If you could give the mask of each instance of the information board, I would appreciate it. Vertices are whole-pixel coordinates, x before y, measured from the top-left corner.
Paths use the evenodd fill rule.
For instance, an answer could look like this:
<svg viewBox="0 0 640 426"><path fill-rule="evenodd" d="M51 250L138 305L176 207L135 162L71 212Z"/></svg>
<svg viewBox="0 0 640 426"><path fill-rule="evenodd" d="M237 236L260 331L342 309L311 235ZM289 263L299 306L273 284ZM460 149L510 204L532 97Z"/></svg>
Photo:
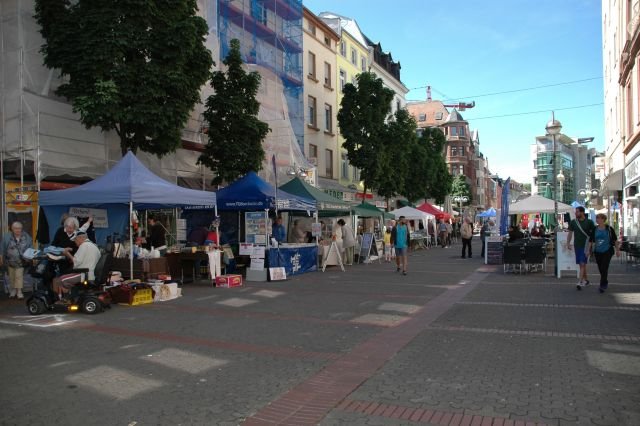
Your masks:
<svg viewBox="0 0 640 426"><path fill-rule="evenodd" d="M108 215L106 209L99 209L79 207L69 207L69 215L82 218L92 216L93 218L93 224L94 228L108 228Z"/></svg>
<svg viewBox="0 0 640 426"><path fill-rule="evenodd" d="M503 263L503 241L502 237L498 236L487 236L485 239L486 248L485 249L485 264L494 265L498 265Z"/></svg>
<svg viewBox="0 0 640 426"><path fill-rule="evenodd" d="M359 263L362 263L368 259L370 254L372 245L374 240L374 233L363 233L362 238L359 255Z"/></svg>
<svg viewBox="0 0 640 426"><path fill-rule="evenodd" d="M263 244L266 242L267 224L267 219L264 212L245 212L245 242L252 244Z"/></svg>
<svg viewBox="0 0 640 426"><path fill-rule="evenodd" d="M557 278L561 278L563 272L569 272L572 276L575 272L576 278L579 274L579 266L575 262L575 256L574 247L568 248L567 247L568 232L559 232L557 235L557 242L556 253L558 265L557 274Z"/></svg>

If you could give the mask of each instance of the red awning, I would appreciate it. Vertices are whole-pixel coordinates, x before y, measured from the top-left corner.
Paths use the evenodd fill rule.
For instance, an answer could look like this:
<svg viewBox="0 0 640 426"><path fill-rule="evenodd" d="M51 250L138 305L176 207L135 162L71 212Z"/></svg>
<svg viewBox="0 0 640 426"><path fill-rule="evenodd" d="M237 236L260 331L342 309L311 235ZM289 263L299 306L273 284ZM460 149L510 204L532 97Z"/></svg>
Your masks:
<svg viewBox="0 0 640 426"><path fill-rule="evenodd" d="M432 205L426 202L425 203L417 207L417 209L422 211L433 215L439 220L441 219L448 220L451 218L451 215L436 208Z"/></svg>

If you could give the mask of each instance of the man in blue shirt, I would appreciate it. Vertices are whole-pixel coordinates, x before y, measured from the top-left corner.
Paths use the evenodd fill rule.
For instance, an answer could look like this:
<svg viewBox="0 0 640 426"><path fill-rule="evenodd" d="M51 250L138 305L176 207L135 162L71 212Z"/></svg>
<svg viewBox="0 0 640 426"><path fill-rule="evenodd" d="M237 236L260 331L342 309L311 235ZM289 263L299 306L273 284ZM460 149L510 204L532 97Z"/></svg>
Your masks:
<svg viewBox="0 0 640 426"><path fill-rule="evenodd" d="M282 224L282 219L281 217L277 217L274 222L272 226L272 235L276 240L279 244L285 242L286 240L286 232L285 228Z"/></svg>
<svg viewBox="0 0 640 426"><path fill-rule="evenodd" d="M410 231L404 216L400 216L398 223L394 227L391 234L391 243L395 248L396 256L397 272L399 272L402 264L402 274L407 276L407 270L408 260L407 253L410 243Z"/></svg>

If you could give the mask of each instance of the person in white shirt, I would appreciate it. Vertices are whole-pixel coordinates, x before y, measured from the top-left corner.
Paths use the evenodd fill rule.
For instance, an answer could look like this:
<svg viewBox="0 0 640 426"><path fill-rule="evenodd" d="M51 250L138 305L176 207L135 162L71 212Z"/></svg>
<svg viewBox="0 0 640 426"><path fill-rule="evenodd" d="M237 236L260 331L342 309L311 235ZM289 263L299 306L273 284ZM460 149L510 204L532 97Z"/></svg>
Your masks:
<svg viewBox="0 0 640 426"><path fill-rule="evenodd" d="M101 256L99 248L92 242L88 238L86 232L79 230L72 235L71 240L76 244L78 248L74 256L71 253L71 249L66 247L63 252L64 256L68 258L73 264L73 269L88 269L87 279L91 281L95 279L95 268ZM84 281L84 273L69 273L53 279L53 290L62 298L63 293L68 293L73 285Z"/></svg>
<svg viewBox="0 0 640 426"><path fill-rule="evenodd" d="M341 229L341 233L343 244L343 248L345 251L345 260L347 265L352 265L354 258L354 249L356 242L354 233L352 229L343 219L339 219L338 224Z"/></svg>

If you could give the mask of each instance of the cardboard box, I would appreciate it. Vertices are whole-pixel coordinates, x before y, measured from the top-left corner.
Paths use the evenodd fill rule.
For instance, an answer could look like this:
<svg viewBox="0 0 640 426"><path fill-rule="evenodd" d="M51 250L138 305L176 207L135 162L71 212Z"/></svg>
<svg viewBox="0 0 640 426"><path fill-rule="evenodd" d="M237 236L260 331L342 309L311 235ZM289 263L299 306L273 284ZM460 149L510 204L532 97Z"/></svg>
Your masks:
<svg viewBox="0 0 640 426"><path fill-rule="evenodd" d="M216 277L215 283L217 287L222 287L226 288L242 286L242 275L223 275Z"/></svg>

